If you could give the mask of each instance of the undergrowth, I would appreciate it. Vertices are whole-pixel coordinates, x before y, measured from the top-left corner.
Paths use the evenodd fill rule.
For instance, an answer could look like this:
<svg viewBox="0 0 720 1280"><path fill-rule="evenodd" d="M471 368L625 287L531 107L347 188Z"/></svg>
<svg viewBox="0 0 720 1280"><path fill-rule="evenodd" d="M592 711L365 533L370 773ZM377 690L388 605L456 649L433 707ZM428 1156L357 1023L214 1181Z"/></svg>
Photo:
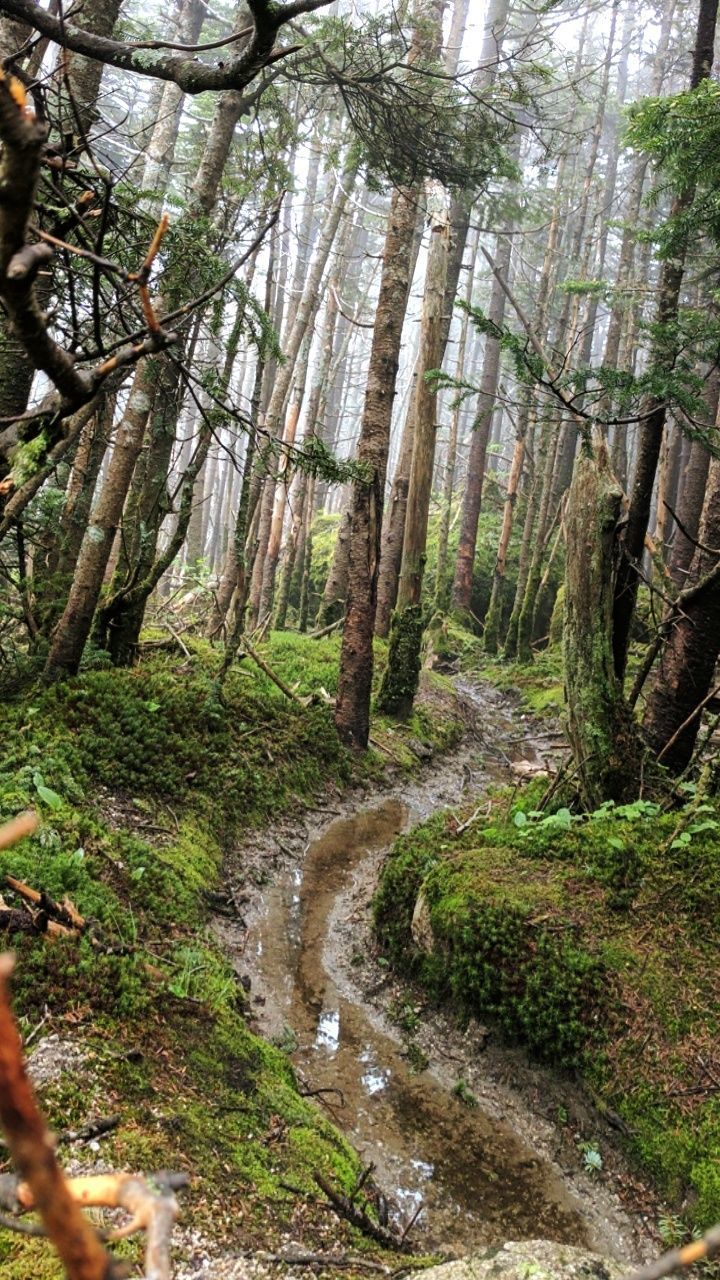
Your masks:
<svg viewBox="0 0 720 1280"><path fill-rule="evenodd" d="M42 1091L52 1126L62 1130L115 1110L121 1125L102 1142L102 1159L115 1167L188 1170L192 1179L182 1219L237 1242L273 1239L294 1223L316 1170L347 1191L360 1173L357 1156L319 1111L299 1097L288 1060L247 1029L243 987L208 930L208 895L220 885L224 853L246 832L284 811L303 808L323 791L378 772L385 760L377 751L355 763L339 743L327 705L300 706L286 698L248 658L230 672L220 701L214 683L221 655L202 641L190 641L191 658L154 654L129 671L94 663L74 679L49 688L33 683L3 705L0 741L0 822L32 806L42 817L38 833L0 855L0 888L9 874L61 900L67 895L93 926L81 940L19 939L14 1002L25 1032L40 1026L60 1037L82 1044L86 1067ZM271 666L301 695L336 690L339 638L320 640L283 633L271 636L264 649ZM0 1233L0 1268L8 1280L61 1275L44 1244ZM416 710L411 730L429 751L448 740L448 728L431 701ZM415 768L419 757L406 744L400 763ZM391 726L377 725L381 738L391 735ZM307 1210L309 1239L315 1228Z"/></svg>

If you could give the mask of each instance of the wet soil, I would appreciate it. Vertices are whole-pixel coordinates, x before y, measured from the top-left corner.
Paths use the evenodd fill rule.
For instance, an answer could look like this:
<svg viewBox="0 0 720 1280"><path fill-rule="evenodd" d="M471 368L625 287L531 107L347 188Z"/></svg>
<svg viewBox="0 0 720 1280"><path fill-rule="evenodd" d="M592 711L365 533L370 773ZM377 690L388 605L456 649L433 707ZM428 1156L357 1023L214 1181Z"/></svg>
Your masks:
<svg viewBox="0 0 720 1280"><path fill-rule="evenodd" d="M391 1213L407 1224L419 1210L412 1237L416 1248L456 1253L505 1240L543 1237L630 1260L644 1255L647 1241L642 1222L627 1212L607 1178L601 1182L584 1173L576 1135L594 1122L574 1083L532 1066L520 1053L502 1047L476 1022L463 1032L449 1015L412 1005L413 993L397 985L375 953L370 927L370 900L385 852L395 837L439 808L478 798L491 783L507 782L525 769L551 765L553 734L542 733L497 690L464 684L459 689L474 724L461 749L425 766L417 779L395 778L384 791L342 798L321 821L299 828L286 825L241 852L239 863L246 871L254 864L261 880L270 858L275 865L271 882L253 891L246 882L243 920L218 919L216 927L246 984L249 977L258 1030L290 1050L300 1077L313 1090L365 1160L375 1165L374 1180L389 1197ZM404 1009L404 1031L388 1018L392 1007Z"/></svg>

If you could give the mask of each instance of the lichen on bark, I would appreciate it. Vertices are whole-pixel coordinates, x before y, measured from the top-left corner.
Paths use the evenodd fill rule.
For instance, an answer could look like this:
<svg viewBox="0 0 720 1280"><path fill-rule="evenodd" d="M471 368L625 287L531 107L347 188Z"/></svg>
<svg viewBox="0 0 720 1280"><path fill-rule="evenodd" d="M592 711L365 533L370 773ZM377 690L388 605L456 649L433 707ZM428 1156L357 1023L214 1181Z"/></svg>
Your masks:
<svg viewBox="0 0 720 1280"><path fill-rule="evenodd" d="M567 556L563 637L567 728L574 761L574 780L583 803L591 811L607 800L626 801L638 795L644 752L639 733L614 668L612 618L617 565L616 534L622 503L622 490L610 468L606 448L602 443L593 457L588 451L579 456L569 494L566 515Z"/></svg>
<svg viewBox="0 0 720 1280"><path fill-rule="evenodd" d="M387 668L384 673L377 701L379 711L401 718L407 717L411 712L420 674L423 627L422 607L418 605L409 605L394 613L392 617Z"/></svg>

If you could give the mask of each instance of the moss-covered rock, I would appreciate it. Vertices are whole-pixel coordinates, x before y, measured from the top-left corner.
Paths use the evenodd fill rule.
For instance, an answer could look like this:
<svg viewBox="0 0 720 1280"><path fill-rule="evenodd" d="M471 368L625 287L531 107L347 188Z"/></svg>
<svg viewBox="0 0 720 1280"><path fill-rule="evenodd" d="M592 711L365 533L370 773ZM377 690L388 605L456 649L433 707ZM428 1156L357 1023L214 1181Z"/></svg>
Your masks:
<svg viewBox="0 0 720 1280"><path fill-rule="evenodd" d="M508 1039L522 1043L538 1058L578 1070L600 1105L620 1117L630 1153L684 1215L686 1226L706 1227L720 1216L720 1172L712 1154L720 1141L720 1106L710 1078L717 1072L717 1043L720 1021L715 959L720 938L720 863L717 856L720 809L693 796L683 811L665 814L651 801L604 805L592 815L539 811L537 782L520 795L504 792L494 798L490 815L457 836L453 816L440 814L397 841L384 868L375 903L376 930L383 952L439 1000L453 1002L463 1017L472 1012Z"/></svg>

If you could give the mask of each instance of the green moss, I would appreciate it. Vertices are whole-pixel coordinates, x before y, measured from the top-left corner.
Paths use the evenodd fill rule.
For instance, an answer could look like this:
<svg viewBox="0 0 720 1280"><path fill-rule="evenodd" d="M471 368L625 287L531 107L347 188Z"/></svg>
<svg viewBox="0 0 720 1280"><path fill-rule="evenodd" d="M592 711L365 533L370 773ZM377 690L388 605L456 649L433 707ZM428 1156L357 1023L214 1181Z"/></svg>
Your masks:
<svg viewBox="0 0 720 1280"><path fill-rule="evenodd" d="M65 1272L56 1254L44 1240L25 1239L9 1232L0 1231L0 1268L2 1272L3 1280L28 1280L29 1275L38 1280L63 1280Z"/></svg>
<svg viewBox="0 0 720 1280"><path fill-rule="evenodd" d="M421 655L423 628L423 614L420 606L408 606L393 613L391 626L387 666L383 676L377 699L378 710L389 715L405 717L410 714L417 689L421 665Z"/></svg>

